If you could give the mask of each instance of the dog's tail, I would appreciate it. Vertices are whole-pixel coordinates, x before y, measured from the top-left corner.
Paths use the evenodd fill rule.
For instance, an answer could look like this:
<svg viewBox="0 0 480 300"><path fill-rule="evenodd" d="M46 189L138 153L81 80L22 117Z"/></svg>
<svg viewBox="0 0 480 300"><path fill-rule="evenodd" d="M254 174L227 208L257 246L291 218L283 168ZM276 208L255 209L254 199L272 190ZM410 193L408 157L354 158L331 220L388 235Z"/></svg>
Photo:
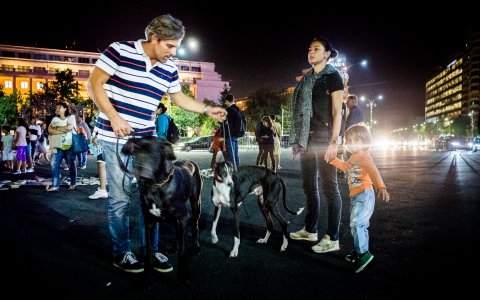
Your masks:
<svg viewBox="0 0 480 300"><path fill-rule="evenodd" d="M304 208L304 207L299 208L297 212L293 211L287 206L286 197L286 186L284 181L283 178L280 178L281 186L282 184L283 196L283 203L285 210L289 213L293 215L299 215L303 212Z"/></svg>

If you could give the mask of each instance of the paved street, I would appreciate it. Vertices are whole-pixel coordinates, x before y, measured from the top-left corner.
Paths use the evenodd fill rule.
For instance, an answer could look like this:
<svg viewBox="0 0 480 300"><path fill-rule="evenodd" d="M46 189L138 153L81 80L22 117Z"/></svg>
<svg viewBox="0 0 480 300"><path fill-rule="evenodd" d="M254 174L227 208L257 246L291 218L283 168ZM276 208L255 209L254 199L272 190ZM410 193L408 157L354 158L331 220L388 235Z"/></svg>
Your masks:
<svg viewBox="0 0 480 300"><path fill-rule="evenodd" d="M376 258L359 274L353 274L344 258L353 248L349 227L349 212L348 189L344 179L339 179L343 203L340 244L341 251L318 255L309 249L313 244L291 240L286 251L280 253L281 235L278 224L267 245L255 244L256 239L264 236L266 228L254 196L243 206L241 214L241 243L237 259L227 257L233 245L233 227L230 211L224 209L218 229L219 244L211 244L210 237L213 210L210 200L212 179L206 179L202 197L202 210L200 239L202 254L190 258L191 282L184 286L176 281L176 271L164 274L128 274L113 267L110 255L111 247L107 225L107 200L90 200L86 197L95 191L96 185L79 186L75 192L67 192L65 186L60 193L48 194L39 186L22 186L18 189L0 191L0 239L3 274L1 285L4 294L20 298L33 294L50 298L83 299L90 297L97 299L324 299L397 299L453 295L456 300L476 291L474 275L480 266L477 255L480 233L479 185L480 181L480 152L441 152L406 150L391 151L373 151L373 156L391 195L391 203L377 201L370 228L370 249ZM280 173L287 182L288 206L294 210L305 205L298 160L292 162L289 150L283 149ZM211 154L203 151L178 152L177 157L197 160L201 168L209 167ZM162 224L162 244L169 246L173 241L174 224ZM303 225L304 212L301 216L292 216L284 213L291 231L300 229ZM254 164L257 151L240 151L241 164ZM79 170L79 175L87 177L96 176L95 159L90 156L87 170ZM36 168L36 175L48 177L49 167L43 166ZM322 209L319 236L325 231L326 210ZM139 229L136 216L132 215L133 242ZM170 257L171 262L176 268L176 257Z"/></svg>

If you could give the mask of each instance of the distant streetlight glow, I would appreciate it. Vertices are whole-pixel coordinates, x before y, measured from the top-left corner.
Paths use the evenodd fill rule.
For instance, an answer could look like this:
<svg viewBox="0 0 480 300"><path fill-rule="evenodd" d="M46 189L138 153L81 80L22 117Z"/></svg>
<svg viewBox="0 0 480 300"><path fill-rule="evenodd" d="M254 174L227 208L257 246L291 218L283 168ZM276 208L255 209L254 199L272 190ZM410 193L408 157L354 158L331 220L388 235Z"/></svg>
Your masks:
<svg viewBox="0 0 480 300"><path fill-rule="evenodd" d="M365 97L366 96L361 96L360 99L362 102L367 101L369 102L365 105L368 107L370 107L370 128L373 129L374 122L373 121L373 107L376 107L376 105L375 101L378 100L382 100L384 96L380 95L375 98L370 99Z"/></svg>

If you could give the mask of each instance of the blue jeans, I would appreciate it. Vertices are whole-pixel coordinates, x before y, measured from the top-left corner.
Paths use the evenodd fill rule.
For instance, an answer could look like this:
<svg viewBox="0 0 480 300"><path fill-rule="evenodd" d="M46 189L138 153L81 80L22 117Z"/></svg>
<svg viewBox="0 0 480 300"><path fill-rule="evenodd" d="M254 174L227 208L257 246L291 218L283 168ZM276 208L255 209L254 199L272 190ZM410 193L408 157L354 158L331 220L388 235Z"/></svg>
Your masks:
<svg viewBox="0 0 480 300"><path fill-rule="evenodd" d="M61 173L60 167L62 160L64 157L69 167L70 185L76 185L76 180L77 172L75 162L75 157L77 157L73 154L73 150L72 148L65 150L59 149L61 148L56 148L57 152L52 154L50 165L52 170L52 187L57 189L60 185L60 181Z"/></svg>
<svg viewBox="0 0 480 300"><path fill-rule="evenodd" d="M131 251L129 207L132 201L140 201L138 192L131 195L126 194L124 189L129 193L136 191L138 187L132 181L133 177L124 173L121 169L117 159L116 146L118 144L101 140L99 142L103 150L103 157L106 164L107 178L109 193L108 219L109 229L113 245L112 255L115 256ZM139 222L139 233L142 252L145 244L145 238L144 219L141 210L138 210ZM125 165L128 157L124 154L120 152L123 145L118 145L120 158ZM158 243L158 237L156 233L153 247L155 251ZM127 167L131 172L132 169L132 157L130 157Z"/></svg>
<svg viewBox="0 0 480 300"><path fill-rule="evenodd" d="M84 166L87 164L87 155L88 151L84 152L82 152L76 155L78 161L78 165L79 167Z"/></svg>
<svg viewBox="0 0 480 300"><path fill-rule="evenodd" d="M350 224L351 232L353 239L354 243L354 247L358 254L362 254L369 251L369 235L368 230L370 217L372 216L374 210L375 200L375 195L373 190L367 189L358 194L354 195L351 199L350 220Z"/></svg>
<svg viewBox="0 0 480 300"><path fill-rule="evenodd" d="M238 153L238 138L232 138L226 138L225 141L227 158L225 159L227 160L237 167L241 164L240 163Z"/></svg>
<svg viewBox="0 0 480 300"><path fill-rule="evenodd" d="M328 146L326 143L319 144L309 143L303 154L301 154L301 171L303 182L303 187L307 201L307 210L305 218L305 231L316 234L318 225L318 219L320 211L320 202L319 179L320 176L324 196L326 196L328 212L328 225L326 233L330 236L331 240L338 241L342 205L340 193L338 188L336 167L329 164L323 159Z"/></svg>

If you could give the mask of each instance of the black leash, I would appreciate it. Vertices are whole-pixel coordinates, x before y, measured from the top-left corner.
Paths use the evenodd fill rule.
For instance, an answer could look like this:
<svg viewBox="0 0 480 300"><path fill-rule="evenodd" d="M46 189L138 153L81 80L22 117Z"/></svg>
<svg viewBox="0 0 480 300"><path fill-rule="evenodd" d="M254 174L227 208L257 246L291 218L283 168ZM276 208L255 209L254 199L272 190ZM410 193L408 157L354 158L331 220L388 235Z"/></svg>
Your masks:
<svg viewBox="0 0 480 300"><path fill-rule="evenodd" d="M136 189L131 191L127 190L125 184L127 175L129 177L131 182L136 178L133 174L133 173L129 171L127 166L130 162L130 159L131 155L128 155L127 158L126 163L123 162L119 154L119 137L117 137L116 147L116 151L117 161L122 171L124 172L122 182L122 186L123 190L126 195L131 196L139 190L139 188L138 183ZM135 137L130 138L134 140Z"/></svg>

